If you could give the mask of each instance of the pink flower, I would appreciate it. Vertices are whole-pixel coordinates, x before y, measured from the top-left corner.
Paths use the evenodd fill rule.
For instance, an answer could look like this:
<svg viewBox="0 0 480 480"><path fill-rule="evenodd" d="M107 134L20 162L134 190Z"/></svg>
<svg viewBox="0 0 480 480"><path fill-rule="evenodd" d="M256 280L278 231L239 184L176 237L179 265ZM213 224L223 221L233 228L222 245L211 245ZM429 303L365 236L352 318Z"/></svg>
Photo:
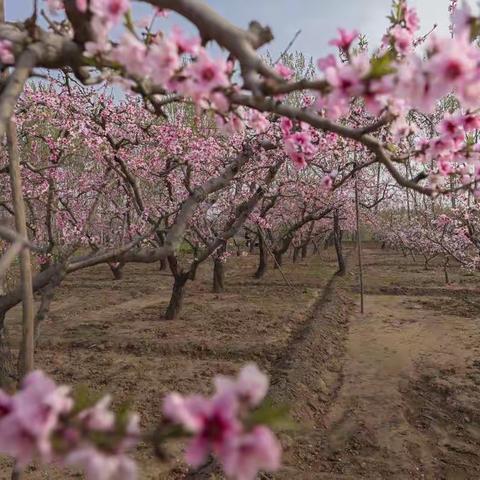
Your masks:
<svg viewBox="0 0 480 480"><path fill-rule="evenodd" d="M272 472L278 470L280 466L281 448L278 441L269 429L261 426L257 426L250 432L234 438L221 460L225 473L231 478L238 480L255 480L257 473L261 470Z"/></svg>
<svg viewBox="0 0 480 480"><path fill-rule="evenodd" d="M0 62L5 65L9 65L14 63L15 59L13 53L13 45L11 41L7 40L0 40Z"/></svg>
<svg viewBox="0 0 480 480"><path fill-rule="evenodd" d="M464 137L463 117L455 116L447 114L440 122L436 130L441 134L445 136L448 141L449 137L454 139L459 137L462 141Z"/></svg>
<svg viewBox="0 0 480 480"><path fill-rule="evenodd" d="M225 117L220 115L216 115L216 122L219 129L224 132L228 135L233 135L238 134L243 132L245 125L242 118L237 113L232 113Z"/></svg>
<svg viewBox="0 0 480 480"><path fill-rule="evenodd" d="M325 57L318 59L317 64L318 68L322 71L325 71L327 68L332 67L336 67L337 63L336 59L334 55L331 54L326 57Z"/></svg>
<svg viewBox="0 0 480 480"><path fill-rule="evenodd" d="M466 35L469 36L473 18L471 9L469 4L465 0L460 9L457 7L452 9L451 20L453 27L453 31L455 35L462 36Z"/></svg>
<svg viewBox="0 0 480 480"><path fill-rule="evenodd" d="M258 133L263 133L268 130L270 123L265 115L256 110L250 110L247 115L248 125Z"/></svg>
<svg viewBox="0 0 480 480"><path fill-rule="evenodd" d="M370 67L370 63L368 57L365 55L357 55L352 58L351 63L347 64L342 64L335 67L330 67L325 70L325 76L328 83L332 86L334 90L332 94L334 98L337 98L341 100L345 97L357 96L362 94L365 88L363 82L363 78L368 74Z"/></svg>
<svg viewBox="0 0 480 480"><path fill-rule="evenodd" d="M306 160L312 158L316 150L313 144L311 135L308 132L302 131L300 132L295 132L285 139L285 150L298 168L303 168L306 164Z"/></svg>
<svg viewBox="0 0 480 480"><path fill-rule="evenodd" d="M476 101L468 97L468 86L472 82L478 85L476 77L476 67L478 63L479 56L477 48L472 46L466 38L460 37L452 39L447 39L443 41L433 41L433 48L435 52L432 56L427 64L427 68L433 80L432 85L436 96L439 97L447 93L453 89L456 89L459 97L468 103Z"/></svg>
<svg viewBox="0 0 480 480"><path fill-rule="evenodd" d="M111 396L105 396L92 407L81 412L78 417L88 430L105 431L109 431L113 429L115 424L115 414L110 410L108 408L111 402Z"/></svg>
<svg viewBox="0 0 480 480"><path fill-rule="evenodd" d="M379 115L386 107L388 103L389 97L394 89L394 84L391 76L385 76L380 79L371 81L368 84L368 89L363 95L365 103L365 106L372 115Z"/></svg>
<svg viewBox="0 0 480 480"><path fill-rule="evenodd" d="M213 397L193 396L184 397L175 393L169 395L164 399L163 409L164 415L172 422L180 425L194 436L186 449L186 461L194 467L200 466L211 452L215 455L229 478L241 480L253 480L259 470L274 471L279 469L281 449L278 441L270 430L264 426L251 427L241 424L250 408L257 406L264 398L268 388L268 378L253 364L249 364L241 370L236 380L219 375L215 380L216 391Z"/></svg>
<svg viewBox="0 0 480 480"><path fill-rule="evenodd" d="M172 422L180 424L188 431L193 433L197 433L202 429L203 422L199 413L204 404L205 400L202 396L191 396L186 398L176 393L171 393L165 397L163 404L163 413Z"/></svg>
<svg viewBox="0 0 480 480"><path fill-rule="evenodd" d="M125 32L121 39L120 43L118 45L113 51L111 55L113 60L124 66L127 72L133 75L145 76L149 73L148 64L146 61L146 56L147 50L145 44L139 41L134 35L129 32Z"/></svg>
<svg viewBox="0 0 480 480"><path fill-rule="evenodd" d="M225 88L229 86L229 81L227 75L227 65L222 59L216 60L212 59L205 50L201 50L196 61L190 64L185 70L186 81L179 85L180 89L185 91L184 93L191 95L194 101L198 102L208 97L215 89Z"/></svg>
<svg viewBox="0 0 480 480"><path fill-rule="evenodd" d="M176 45L179 54L187 53L196 56L200 50L201 44L200 38L198 36L194 36L189 38L185 37L185 36L181 28L176 25L172 28L171 39Z"/></svg>
<svg viewBox="0 0 480 480"><path fill-rule="evenodd" d="M465 186L471 183L472 182L472 178L471 175L465 174L467 175L461 175L460 180L462 184L463 185Z"/></svg>
<svg viewBox="0 0 480 480"><path fill-rule="evenodd" d="M278 63L275 67L276 72L283 78L286 80L290 80L293 76L294 75L294 71L292 69L281 63Z"/></svg>
<svg viewBox="0 0 480 480"><path fill-rule="evenodd" d="M230 440L241 431L241 425L237 417L238 409L238 400L230 394L216 395L210 399L200 396L181 397L177 394L171 394L165 397L163 411L168 419L183 426L187 431L191 431L194 435L187 448L186 457L187 462L194 467L200 466L211 452L219 456L223 454Z"/></svg>
<svg viewBox="0 0 480 480"><path fill-rule="evenodd" d="M167 18L170 12L168 9L157 8L156 11L156 15L162 18Z"/></svg>
<svg viewBox="0 0 480 480"><path fill-rule="evenodd" d="M228 393L238 397L241 402L246 404L251 407L259 405L266 395L269 387L269 381L267 376L261 372L255 364L251 363L242 368L237 379L233 381L230 377L220 376L215 377L215 384L217 392L221 394Z"/></svg>
<svg viewBox="0 0 480 480"><path fill-rule="evenodd" d="M64 465L78 467L82 468L85 473L87 480L134 480L138 477L135 462L124 454L105 454L92 447L86 446L75 450L70 453L65 460Z"/></svg>
<svg viewBox="0 0 480 480"><path fill-rule="evenodd" d="M150 76L154 82L163 85L173 76L175 72L180 66L180 61L178 56L177 47L174 42L167 39L161 39L152 44L148 50L145 60L150 69Z"/></svg>
<svg viewBox="0 0 480 480"><path fill-rule="evenodd" d="M333 186L333 179L331 175L326 175L328 176L323 177L321 181L321 185L323 189L327 190L331 190Z"/></svg>
<svg viewBox="0 0 480 480"><path fill-rule="evenodd" d="M440 173L445 176L450 174L451 172L452 174L453 168L451 162L448 161L444 159L442 159L437 162L439 170Z"/></svg>
<svg viewBox="0 0 480 480"><path fill-rule="evenodd" d="M463 127L466 132L471 132L469 131L480 129L480 116L472 114L467 114L465 115L464 115L462 120L463 124Z"/></svg>
<svg viewBox="0 0 480 480"><path fill-rule="evenodd" d="M409 103L416 108L426 112L430 112L434 109L437 99L436 92L433 87L433 81L431 75L424 70L424 66L422 61L417 55L409 55L399 68L398 77L398 81L396 93L399 97L409 99Z"/></svg>
<svg viewBox="0 0 480 480"><path fill-rule="evenodd" d="M129 0L90 0L90 8L93 13L108 23L114 25L118 24L121 20L124 14L129 10L130 6Z"/></svg>
<svg viewBox="0 0 480 480"><path fill-rule="evenodd" d="M405 139L411 134L413 130L411 126L404 117L399 117L395 119L391 126L391 132L393 137L395 141L401 141Z"/></svg>
<svg viewBox="0 0 480 480"><path fill-rule="evenodd" d="M408 54L412 50L413 46L413 35L411 31L398 25L397 25L390 30L390 34L394 40L395 48L398 52L404 55Z"/></svg>
<svg viewBox="0 0 480 480"><path fill-rule="evenodd" d="M480 163L478 163L474 165L474 175L476 180L480 179Z"/></svg>
<svg viewBox="0 0 480 480"><path fill-rule="evenodd" d="M24 465L32 460L36 454L40 454L42 458L48 460L53 452L50 442L50 436L56 427L60 415L69 412L73 406L73 402L69 395L69 389L65 387L57 387L55 383L39 370L29 374L23 381L21 390L9 401L3 393L0 399L0 412L4 412L0 419L0 451L17 459L20 464Z"/></svg>
<svg viewBox="0 0 480 480"><path fill-rule="evenodd" d="M305 168L308 164L306 160L305 156L306 155L301 152L294 152L289 152L289 156L293 163L295 167L299 170Z"/></svg>
<svg viewBox="0 0 480 480"><path fill-rule="evenodd" d="M348 50L355 39L359 38L359 32L355 30L350 32L342 28L338 29L339 34L339 38L331 40L329 44L337 47L344 50Z"/></svg>
<svg viewBox="0 0 480 480"><path fill-rule="evenodd" d="M406 27L413 33L417 31L420 27L420 23L419 18L417 12L414 8L410 8L406 7L405 11L405 15L404 15Z"/></svg>
<svg viewBox="0 0 480 480"><path fill-rule="evenodd" d="M291 119L287 117L282 117L280 121L280 126L282 133L284 136L288 136L291 132L293 128L293 123Z"/></svg>

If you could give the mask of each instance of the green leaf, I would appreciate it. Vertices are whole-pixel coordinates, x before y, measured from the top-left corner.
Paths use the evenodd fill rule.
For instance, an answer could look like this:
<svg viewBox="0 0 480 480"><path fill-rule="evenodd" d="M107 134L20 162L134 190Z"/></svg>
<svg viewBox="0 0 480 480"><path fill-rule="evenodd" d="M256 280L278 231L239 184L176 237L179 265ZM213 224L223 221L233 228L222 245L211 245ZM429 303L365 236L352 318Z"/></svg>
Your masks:
<svg viewBox="0 0 480 480"><path fill-rule="evenodd" d="M379 57L373 57L370 62L371 64L371 68L367 78L371 79L378 79L384 76L395 72L395 68L391 65L394 59L394 51L390 50L386 52L386 53Z"/></svg>
<svg viewBox="0 0 480 480"><path fill-rule="evenodd" d="M296 426L290 415L290 408L286 405L275 405L270 400L266 400L255 410L251 413L246 422L249 427L252 427L258 425L265 425L280 429L294 429Z"/></svg>
<svg viewBox="0 0 480 480"><path fill-rule="evenodd" d="M118 429L122 432L126 431L131 415L131 401L127 401L120 404L116 409L116 424Z"/></svg>
<svg viewBox="0 0 480 480"><path fill-rule="evenodd" d="M80 412L91 407L97 403L102 397L100 393L93 392L85 385L80 385L75 388L73 392L72 397L74 401L74 409L72 415L78 414Z"/></svg>

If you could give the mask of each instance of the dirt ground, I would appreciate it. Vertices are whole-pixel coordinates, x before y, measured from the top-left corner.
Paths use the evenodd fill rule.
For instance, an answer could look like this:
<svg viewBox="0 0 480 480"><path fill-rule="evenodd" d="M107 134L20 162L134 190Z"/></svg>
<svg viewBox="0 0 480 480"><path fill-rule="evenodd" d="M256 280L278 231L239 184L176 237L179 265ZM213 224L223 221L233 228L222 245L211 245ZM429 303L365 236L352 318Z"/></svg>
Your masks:
<svg viewBox="0 0 480 480"><path fill-rule="evenodd" d="M297 449L291 469L297 479L391 479L472 480L480 478L480 298L479 279L458 270L451 272L452 285L444 286L443 271L439 267L428 270L399 254L370 247L365 250L366 263L365 276L366 281L365 314L360 316L358 299L350 316L342 364L341 385L334 391L317 432L301 433L297 442L303 450ZM352 291L353 278L338 289ZM353 289L356 298L358 288Z"/></svg>
<svg viewBox="0 0 480 480"><path fill-rule="evenodd" d="M350 271L344 279L332 276L336 268L330 250L293 266L289 260L283 269L291 285L287 285L278 271L271 270L261 282L252 279L256 257L231 257L227 263L226 293L218 295L211 293L211 265L204 267L196 281L189 285L184 311L179 320L166 321L161 318L170 294L171 278L154 266L126 266L125 279L114 282L108 269L101 267L69 277L59 292L50 320L43 326L36 363L61 382L87 385L94 390L112 393L117 401L129 400L141 414L145 428L159 418L163 393L170 391L210 390L210 378L216 373L234 373L244 362L254 360L271 375L273 400L289 403L298 426L295 431L280 433L285 452L285 466L281 473L263 478L294 479L480 479L480 278L452 268L450 274L452 285L444 286L444 275L439 265L426 272L421 262L368 244L365 251L366 314L359 315L357 277L354 257L350 255ZM137 455L142 468L141 479L187 479L187 470L181 463L164 465L153 459L147 446L141 446ZM82 478L80 474L48 471L33 466L24 479ZM13 342L17 339L18 310L9 317ZM7 462L0 464L0 479L9 479L9 467ZM210 478L209 469L188 478Z"/></svg>

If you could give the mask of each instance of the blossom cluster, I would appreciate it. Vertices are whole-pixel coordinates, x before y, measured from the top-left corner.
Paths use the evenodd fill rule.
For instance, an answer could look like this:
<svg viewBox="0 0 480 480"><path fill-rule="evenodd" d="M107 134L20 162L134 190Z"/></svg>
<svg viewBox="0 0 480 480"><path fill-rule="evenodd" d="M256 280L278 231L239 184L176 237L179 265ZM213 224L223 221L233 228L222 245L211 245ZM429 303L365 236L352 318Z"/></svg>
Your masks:
<svg viewBox="0 0 480 480"><path fill-rule="evenodd" d="M137 466L128 454L141 438L138 415L121 408L117 413L110 409L111 398L107 396L92 402L85 392L74 395L69 387L56 385L54 381L41 371L35 371L25 377L20 388L13 396L0 390L0 453L13 457L21 469L33 461L67 467L77 467L83 470L88 480L134 480L137 476ZM240 480L253 480L259 470L274 471L280 467L281 448L278 441L270 429L259 422L255 422L251 411L260 405L268 390L268 378L252 363L243 368L236 380L223 376L216 376L215 381L216 393L210 398L196 395L185 397L175 393L169 394L164 400L164 414L171 423L179 424L192 439L186 453L186 461L193 466L200 466L211 452L218 457L225 472L230 478Z"/></svg>
<svg viewBox="0 0 480 480"><path fill-rule="evenodd" d="M280 467L281 446L269 427L249 422L249 415L254 408L259 406L268 391L268 379L253 363L244 367L236 380L226 377L220 376L215 379L215 393L210 397L196 395L185 397L176 393L169 394L164 401L164 414L171 421L181 426L193 436L187 448L186 455L187 462L194 467L199 467L205 462L209 454L213 454L219 461L228 477L238 480L253 480L259 470L274 471Z"/></svg>
<svg viewBox="0 0 480 480"><path fill-rule="evenodd" d="M40 371L35 371L26 376L18 392L11 396L0 390L0 452L15 458L17 465L21 468L36 460L44 464L50 463L81 468L85 471L87 478L93 480L103 479L107 480L120 479L130 480L136 478L136 465L126 453L137 443L139 436L139 418L136 414L117 415L109 408L110 398L106 397L91 405L82 406L80 402L76 402L69 387L56 385L54 381Z"/></svg>
<svg viewBox="0 0 480 480"><path fill-rule="evenodd" d="M428 114L433 112L441 98L453 92L460 103L462 114L468 115L476 108L480 81L480 53L473 40L478 22L466 2L459 9L457 0L450 2L449 11L452 17L452 36L444 38L434 32L425 37L418 37L420 22L416 10L408 5L406 0L393 1L390 24L379 49L372 54L361 46L355 46L360 36L359 31L339 29L339 36L329 42L340 50L340 57L330 55L317 61L320 75L315 81L316 87L309 92L310 100L303 105L304 109L320 114L334 121L347 121L357 107L356 98L364 105L364 116L377 116L387 112L395 118L389 129L391 139L399 145L414 132L407 118L412 108ZM132 22L130 16L131 0L76 0L78 11L92 13L91 25L96 39L85 44L86 55L98 60L100 66L105 60L119 72L118 77L127 87L146 79L161 93L175 93L183 97L192 99L199 109L215 109L217 124L220 130L230 135L241 134L246 126L260 134L270 130L270 121L261 111L249 110L231 104L230 95L242 89L233 80L234 61L215 58L203 47L199 36L187 37L177 25L169 33L152 31L153 20L164 15L164 11L155 11L150 21ZM304 124L295 127L290 119L284 117L281 128L286 152L298 169L306 167L325 147L318 142L318 133ZM457 141L442 143L443 153L438 165L438 175L433 174L430 179L433 188L440 187L443 176L459 172L444 157L448 154L458 157ZM287 83L293 80L294 72L287 66L279 63L274 66L278 76L276 82L267 81L275 100L282 101L287 96L274 92L279 80ZM125 30L119 42L113 44L108 36L124 17L127 21ZM7 62L13 60L10 45L2 41L0 45L0 58ZM62 8L63 1L49 0L50 10ZM146 30L142 36L135 29L144 26ZM417 47L424 44L426 49L420 51ZM461 174L465 185L466 176Z"/></svg>

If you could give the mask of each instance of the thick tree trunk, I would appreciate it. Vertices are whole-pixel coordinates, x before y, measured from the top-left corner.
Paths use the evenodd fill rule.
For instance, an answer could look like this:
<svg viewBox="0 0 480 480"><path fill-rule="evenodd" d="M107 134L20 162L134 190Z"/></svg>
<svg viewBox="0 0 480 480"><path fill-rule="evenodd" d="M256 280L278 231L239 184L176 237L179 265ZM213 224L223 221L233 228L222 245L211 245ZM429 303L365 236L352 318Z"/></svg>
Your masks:
<svg viewBox="0 0 480 480"><path fill-rule="evenodd" d="M342 241L343 233L340 226L339 218L339 214L337 210L335 210L334 215L334 233L333 237L337 258L338 265L338 269L337 274L341 276L345 275L346 271L346 267L345 260L343 254L343 248Z"/></svg>
<svg viewBox="0 0 480 480"><path fill-rule="evenodd" d="M253 277L259 279L264 276L267 270L268 266L268 253L265 242L264 236L261 233L258 238L259 240L259 262L258 267Z"/></svg>
<svg viewBox="0 0 480 480"><path fill-rule="evenodd" d="M159 262L159 271L165 271L167 268L167 262L165 258L161 258Z"/></svg>
<svg viewBox="0 0 480 480"><path fill-rule="evenodd" d="M165 320L173 320L177 318L182 308L185 294L186 286L188 279L186 275L182 274L174 277L174 283L171 296L170 301L165 314Z"/></svg>
<svg viewBox="0 0 480 480"><path fill-rule="evenodd" d="M293 252L292 260L294 264L295 263L297 262L300 251L300 248L298 247L294 247Z"/></svg>
<svg viewBox="0 0 480 480"><path fill-rule="evenodd" d="M223 257L227 250L227 245L225 242L218 250L214 256L213 261L214 261L213 276L213 289L214 293L222 293L224 290L224 283L225 271Z"/></svg>
<svg viewBox="0 0 480 480"><path fill-rule="evenodd" d="M429 268L429 266L430 258L429 258L425 256L424 257L424 269L426 272Z"/></svg>
<svg viewBox="0 0 480 480"><path fill-rule="evenodd" d="M218 258L214 258L213 279L213 289L214 293L220 293L224 292L224 279L225 275L224 262Z"/></svg>
<svg viewBox="0 0 480 480"><path fill-rule="evenodd" d="M308 243L306 244L304 244L301 249L301 255L302 259L305 259L307 257L308 251Z"/></svg>
<svg viewBox="0 0 480 480"><path fill-rule="evenodd" d="M254 238L250 240L249 245L249 253L251 254L255 251L255 247L256 239L254 236ZM260 243L260 238L259 241Z"/></svg>
<svg viewBox="0 0 480 480"><path fill-rule="evenodd" d="M117 263L109 263L109 266L113 274L114 278L114 280L121 280L123 277L123 269L125 264L120 262L115 262Z"/></svg>
<svg viewBox="0 0 480 480"><path fill-rule="evenodd" d="M331 232L324 242L324 250L327 250L329 247L334 246L335 242L335 233L333 232Z"/></svg>
<svg viewBox="0 0 480 480"><path fill-rule="evenodd" d="M22 318L22 340L18 360L18 369L19 373L22 377L34 369L34 303L31 262L30 253L29 249L25 248L20 253L20 273L22 292L22 309L23 313ZM22 190L22 182L20 166L20 160L16 125L12 120L8 120L6 134L8 147L9 159L9 169L15 217L15 226L19 235L24 238L28 238L25 207Z"/></svg>
<svg viewBox="0 0 480 480"><path fill-rule="evenodd" d="M445 284L448 285L449 285L450 282L449 277L448 267L449 265L450 257L447 257L446 261L444 263L444 268Z"/></svg>

